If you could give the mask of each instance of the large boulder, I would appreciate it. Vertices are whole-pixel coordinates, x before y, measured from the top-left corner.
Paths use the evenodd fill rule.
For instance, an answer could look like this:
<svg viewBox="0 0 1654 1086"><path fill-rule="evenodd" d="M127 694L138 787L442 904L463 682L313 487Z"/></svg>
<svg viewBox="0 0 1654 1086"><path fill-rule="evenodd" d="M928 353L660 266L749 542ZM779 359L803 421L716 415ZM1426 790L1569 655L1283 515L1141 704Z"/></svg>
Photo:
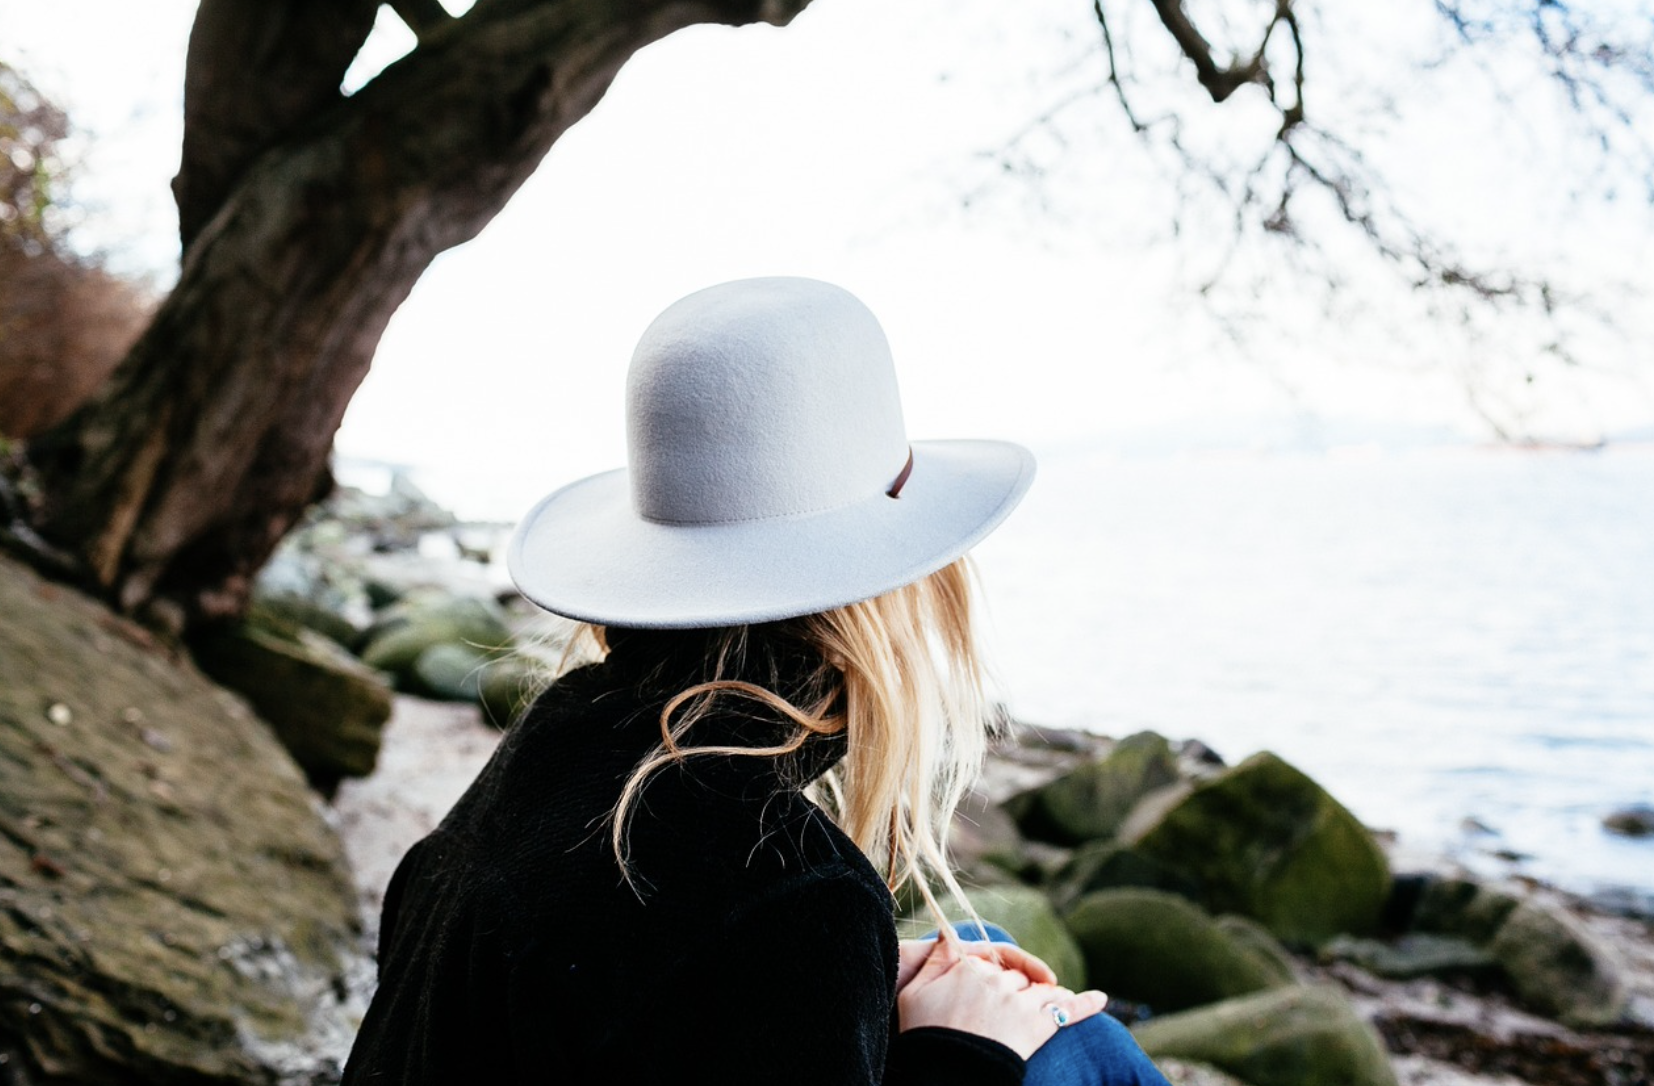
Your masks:
<svg viewBox="0 0 1654 1086"><path fill-rule="evenodd" d="M1627 1003L1627 983L1624 968L1612 949L1596 940L1585 928L1562 910L1532 899L1523 901L1511 911L1488 945L1489 952L1504 970L1517 994L1528 1006L1576 1028L1598 1028L1615 1024L1624 1014Z"/></svg>
<svg viewBox="0 0 1654 1086"><path fill-rule="evenodd" d="M372 968L361 948L356 899L336 840L293 760L245 704L207 681L186 661L159 648L141 631L73 592L45 583L21 566L0 559L0 833L0 1051L10 1055L5 1081L220 1086L334 1081L361 1012L360 991Z"/></svg>
<svg viewBox="0 0 1654 1086"><path fill-rule="evenodd" d="M1141 732L1120 740L1105 758L1085 764L1057 779L1008 799L1005 806L1028 837L1062 845L1074 845L1114 835L1129 812L1144 795L1178 781L1177 759L1167 739L1153 732Z"/></svg>
<svg viewBox="0 0 1654 1086"><path fill-rule="evenodd" d="M1228 1000L1178 1014L1156 1017L1132 1030L1142 1047L1153 1058L1171 1057L1210 1064L1254 1086L1396 1086L1397 1081L1377 1032L1360 1017L1339 990L1322 986L1292 986Z"/></svg>
<svg viewBox="0 0 1654 1086"><path fill-rule="evenodd" d="M1082 952L1091 983L1121 998L1146 1005L1156 1012L1176 1011L1292 983L1295 978L1284 950L1267 948L1268 933L1226 927L1181 896L1148 889L1098 891L1082 898L1063 918Z"/></svg>
<svg viewBox="0 0 1654 1086"><path fill-rule="evenodd" d="M392 710L392 694L380 675L365 666L341 646L307 628L292 627L284 634L251 624L214 632L199 638L193 647L197 663L216 681L245 696L314 783L327 789L343 778L367 776L375 766L385 724Z"/></svg>
<svg viewBox="0 0 1654 1086"><path fill-rule="evenodd" d="M1007 884L976 888L970 892L970 903L984 922L999 926L1015 938L1019 946L1047 963L1057 975L1061 984L1075 990L1088 988L1085 965L1079 948L1042 893L1031 887ZM915 908L904 925L904 936L917 937L934 930L933 920L923 906ZM944 895L939 902L945 915L957 923L968 915L951 895Z"/></svg>
<svg viewBox="0 0 1654 1086"><path fill-rule="evenodd" d="M1194 898L1212 913L1232 912L1255 918L1288 943L1316 945L1339 933L1365 934L1375 929L1391 888L1387 859L1369 831L1346 809L1305 774L1266 751L1194 787L1177 803L1122 837L1135 852L1175 873L1191 887Z"/></svg>

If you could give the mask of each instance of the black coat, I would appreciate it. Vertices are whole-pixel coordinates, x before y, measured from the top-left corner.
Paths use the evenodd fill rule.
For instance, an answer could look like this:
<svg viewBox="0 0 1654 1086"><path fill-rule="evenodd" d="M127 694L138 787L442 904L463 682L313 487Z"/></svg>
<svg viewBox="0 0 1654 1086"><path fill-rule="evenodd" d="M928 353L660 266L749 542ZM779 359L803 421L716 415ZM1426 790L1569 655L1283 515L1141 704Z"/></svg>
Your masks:
<svg viewBox="0 0 1654 1086"><path fill-rule="evenodd" d="M346 1067L344 1086L375 1084L712 1082L725 1084L1020 1083L1024 1061L999 1043L944 1028L895 1032L896 939L891 895L865 856L799 789L843 756L843 737L815 738L785 759L706 756L656 774L643 793L629 835L634 888L624 883L611 850L609 817L622 783L659 737L658 716L665 699L698 679L705 648L698 635L612 632L609 660L565 676L534 705L438 829L408 852L387 889L379 951L380 984ZM767 712L727 697L689 736L690 744L774 742L779 723ZM741 676L786 692L808 661L759 640Z"/></svg>

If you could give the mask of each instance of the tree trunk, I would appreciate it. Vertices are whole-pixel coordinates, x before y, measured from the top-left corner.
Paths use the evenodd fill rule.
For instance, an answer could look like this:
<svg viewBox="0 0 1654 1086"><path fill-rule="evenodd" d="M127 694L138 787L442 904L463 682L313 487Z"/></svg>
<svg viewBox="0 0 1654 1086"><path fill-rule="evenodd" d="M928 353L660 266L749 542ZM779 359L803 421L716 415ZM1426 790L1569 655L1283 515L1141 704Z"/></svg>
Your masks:
<svg viewBox="0 0 1654 1086"><path fill-rule="evenodd" d="M302 134L256 155L231 187L207 170L200 185L180 176L178 193L224 188L223 204L204 223L198 207L177 287L100 396L58 429L29 443L47 498L37 525L42 536L79 559L87 579L122 609L174 627L234 615L244 607L252 576L326 482L333 435L391 317L435 255L476 235L527 178L556 139L595 105L623 63L641 47L693 22L786 22L810 0L643 2L480 0L470 13L437 31L350 99L336 98L314 116L282 118ZM326 5L292 0L326 18ZM207 60L192 38L191 66ZM215 56L221 66L243 62L238 56ZM255 135L232 151L244 159Z"/></svg>

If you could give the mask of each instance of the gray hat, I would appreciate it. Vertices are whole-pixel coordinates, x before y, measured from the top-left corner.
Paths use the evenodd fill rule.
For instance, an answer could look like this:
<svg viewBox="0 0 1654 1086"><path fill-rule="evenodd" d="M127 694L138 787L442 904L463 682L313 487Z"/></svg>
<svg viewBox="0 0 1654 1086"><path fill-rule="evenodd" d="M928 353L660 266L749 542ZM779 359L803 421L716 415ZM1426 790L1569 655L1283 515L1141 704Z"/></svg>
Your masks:
<svg viewBox="0 0 1654 1086"><path fill-rule="evenodd" d="M694 293L669 307L646 330L633 357L626 388L629 468L592 476L558 490L537 504L520 523L509 547L508 570L525 597L553 613L601 624L640 628L699 628L769 621L822 611L883 594L939 570L984 538L1017 504L1033 478L1033 457L1018 445L993 440L907 441L889 346L872 312L844 289L806 278L763 278L726 283Z"/></svg>

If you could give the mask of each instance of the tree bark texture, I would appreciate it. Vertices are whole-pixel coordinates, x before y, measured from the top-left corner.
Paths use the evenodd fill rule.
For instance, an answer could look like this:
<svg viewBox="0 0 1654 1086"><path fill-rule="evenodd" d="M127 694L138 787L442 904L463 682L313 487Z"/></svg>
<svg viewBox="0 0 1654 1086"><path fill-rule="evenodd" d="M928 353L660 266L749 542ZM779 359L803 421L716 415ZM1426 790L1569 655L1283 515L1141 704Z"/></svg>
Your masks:
<svg viewBox="0 0 1654 1086"><path fill-rule="evenodd" d="M191 46L189 88L210 93L186 112L190 121L219 131L186 134L183 170L176 184L186 245L179 283L102 393L62 426L29 444L47 496L38 526L43 537L79 558L88 579L123 610L186 624L232 616L244 607L252 576L327 481L327 461L335 431L391 316L436 255L475 236L505 204L559 137L596 104L624 62L641 47L691 23L787 22L810 0L619 0L480 0L465 16L427 33L420 46L349 99L337 96L338 77L365 35L360 4L297 0L276 4L205 0ZM232 97L293 79L294 70L328 72L251 106ZM323 19L339 29L338 9L347 11L349 53L304 22Z"/></svg>

